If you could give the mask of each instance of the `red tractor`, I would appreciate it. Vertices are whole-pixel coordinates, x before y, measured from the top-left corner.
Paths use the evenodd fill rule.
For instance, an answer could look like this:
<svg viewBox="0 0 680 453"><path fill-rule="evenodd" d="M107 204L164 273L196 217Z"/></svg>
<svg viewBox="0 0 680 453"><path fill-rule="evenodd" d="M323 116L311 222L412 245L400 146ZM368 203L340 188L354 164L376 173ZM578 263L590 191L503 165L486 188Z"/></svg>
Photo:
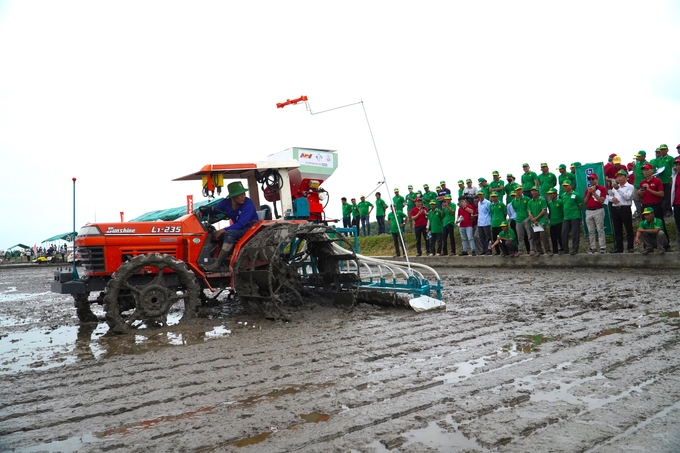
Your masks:
<svg viewBox="0 0 680 453"><path fill-rule="evenodd" d="M273 216L267 204L258 211L259 219L236 244L229 262L217 271L205 271L219 253L222 244L213 242L214 223L222 219L219 215L203 218L192 212L171 221L108 223L89 224L81 228L75 242L85 274L77 279L71 271L57 271L52 286L52 292L73 294L79 319L84 322L97 321L90 308L91 303L103 304L108 325L114 332L124 332L141 325L166 325L168 312L178 302L183 301L183 320L194 318L201 303L207 303L225 290L237 295L243 306L271 317L286 318L285 308L301 303L303 298L322 294L351 302L355 299L359 280L354 250L337 246L343 235L325 224L322 204L325 194L319 186L337 167L337 154L327 151L295 148L283 151L292 157L280 161L275 154L271 160L241 164L207 165L200 170L176 180L202 180L206 196L220 190L225 179L247 180L248 195L256 206L261 206L259 186L267 200L281 207L282 216ZM98 299L90 300L89 294L100 290Z"/></svg>
<svg viewBox="0 0 680 453"><path fill-rule="evenodd" d="M322 203L327 195L320 185L337 169L337 153L323 150L292 148L270 156L270 160L240 164L205 165L201 170L175 180L202 180L204 195L209 197L220 192L225 180L245 180L248 188L247 196L259 207L258 219L234 247L232 256L216 271L206 271L221 251L222 244L213 241L214 223L224 219L219 215L206 217L190 212L172 221L140 221L89 224L81 228L75 242L84 270L82 278L72 271L56 271L51 287L54 292L73 295L79 319L83 322L98 321L90 308L91 303L103 304L110 330L123 333L143 325L149 327L167 325L167 315L175 305L183 306L182 321L195 318L201 304L208 304L224 291L236 296L247 311L262 313L266 317L287 319L291 308L302 304L304 300L322 297L354 305L358 296L373 303L405 305L396 292L429 295L430 287L427 280L401 270L407 284L396 284L397 273L385 263L377 263L378 272L371 275L371 260L363 257L361 265L348 237L326 224ZM274 216L268 205L261 205L261 196L274 205ZM365 269L370 275L362 281L359 269ZM100 292L96 299L90 300L90 292ZM387 282L384 276L386 272L395 277ZM440 283L434 288L441 299Z"/></svg>

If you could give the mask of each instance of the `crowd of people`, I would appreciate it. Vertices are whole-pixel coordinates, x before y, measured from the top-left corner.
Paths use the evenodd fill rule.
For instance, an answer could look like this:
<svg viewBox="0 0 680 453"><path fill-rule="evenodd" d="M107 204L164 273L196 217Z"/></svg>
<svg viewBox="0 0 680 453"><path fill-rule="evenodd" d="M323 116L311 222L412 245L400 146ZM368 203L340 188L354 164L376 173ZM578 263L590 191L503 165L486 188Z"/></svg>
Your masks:
<svg viewBox="0 0 680 453"><path fill-rule="evenodd" d="M671 250L664 217L674 216L678 246L680 250L680 157L669 156L667 144L662 144L656 150L654 158L649 158L644 150L637 151L632 162L624 164L620 155L610 154L604 168L604 181L594 171L585 171L587 182L580 192L576 190L576 172L582 163L560 164L553 174L546 162L540 163L540 174L533 171L528 163L523 164L519 181L509 172L504 181L498 171L493 171L489 182L485 177L478 178L476 187L471 179L459 180L457 194L452 193L443 179L433 192L426 183L420 191L409 185L405 196L395 187L391 205L387 203L380 192L376 192L373 204L362 194L359 200L342 198L343 228L355 226L360 235L371 235L371 214L375 216L379 234L392 234L396 257L404 253L400 232L415 232L416 255L421 256L424 250L428 256L456 255L455 228L459 229L462 249L458 256L500 255L516 257L526 253L531 256L562 254L575 255L579 252L582 222L588 238L587 253L607 253L605 230L605 211L609 212L614 232L614 247L611 253L633 253L636 245L641 244L641 254L662 253ZM634 217L641 218L637 230L633 226ZM680 156L680 144L675 148Z"/></svg>
<svg viewBox="0 0 680 453"><path fill-rule="evenodd" d="M30 247L26 248L18 248L11 251L8 250L1 254L5 261L31 261L36 258L41 256L48 257L55 257L59 259L63 259L68 251L64 245L58 247L54 245L50 245L49 247L37 247L34 249Z"/></svg>

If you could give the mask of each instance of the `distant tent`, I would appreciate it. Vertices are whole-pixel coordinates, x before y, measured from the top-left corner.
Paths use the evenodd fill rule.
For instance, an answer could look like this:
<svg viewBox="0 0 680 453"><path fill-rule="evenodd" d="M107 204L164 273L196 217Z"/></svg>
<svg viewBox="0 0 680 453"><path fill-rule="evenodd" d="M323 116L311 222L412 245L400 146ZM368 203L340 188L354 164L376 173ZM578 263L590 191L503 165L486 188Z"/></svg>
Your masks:
<svg viewBox="0 0 680 453"><path fill-rule="evenodd" d="M17 244L8 248L8 250L10 250L16 248L30 249L32 247L22 244Z"/></svg>
<svg viewBox="0 0 680 453"><path fill-rule="evenodd" d="M148 212L129 221L131 222L141 222L164 221L173 221L182 216L186 215L186 205L183 206L161 210L157 210ZM222 201L222 198L219 199L202 201L194 204L195 208L206 206L208 207L213 206Z"/></svg>
<svg viewBox="0 0 680 453"><path fill-rule="evenodd" d="M68 242L72 242L73 240L73 232L67 232L69 233L65 233L51 237L42 241L42 243L49 242L53 242L59 240L67 241Z"/></svg>

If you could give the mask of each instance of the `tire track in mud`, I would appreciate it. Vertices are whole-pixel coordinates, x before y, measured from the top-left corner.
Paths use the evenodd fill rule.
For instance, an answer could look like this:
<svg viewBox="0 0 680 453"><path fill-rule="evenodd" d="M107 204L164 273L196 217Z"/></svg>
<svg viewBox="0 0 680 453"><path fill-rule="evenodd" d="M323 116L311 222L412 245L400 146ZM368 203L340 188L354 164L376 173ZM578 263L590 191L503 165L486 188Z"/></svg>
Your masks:
<svg viewBox="0 0 680 453"><path fill-rule="evenodd" d="M258 445L258 451L345 451L409 431L448 416L456 418L447 429L468 433L485 447L509 451L541 451L537 444L551 445L560 433L561 423L574 430L590 414L607 413L611 419L618 415L607 406L587 411L572 401L555 405L531 396L554 393L554 381L575 380L579 385L561 384L571 392L588 395L594 383L608 383L619 397L608 405L626 404L643 392L667 392L665 406L662 397L654 400L660 406L648 408L643 419L623 420L611 434L597 433L582 436L590 449L656 415L678 394L666 385L668 375L677 374L678 333L664 323L638 329L626 329L589 341L618 323L632 322L641 309L582 310L601 296L581 296L558 308L542 303L540 294L523 300L524 307L507 300L512 309L487 304L483 310L464 304L442 314L415 316L397 312L352 313L342 320L277 328L261 333L238 334L199 345L167 349L138 356L111 357L102 362L83 362L43 371L35 370L10 376L18 392L4 400L0 418L19 401L21 405L10 423L29 422L29 407L45 410L29 431L13 431L6 436L11 445L34 445L48 439L97 431L102 436L82 450L129 450L136 445L159 445L165 451L193 451L213 448L217 451L240 451L230 443L279 427ZM502 345L518 342L519 335L535 335L540 333L553 338L528 354L503 350ZM501 433L489 435L485 426L502 427L509 415L517 417L512 435ZM331 415L327 423L301 423L298 414L316 412ZM526 417L527 407L542 414L535 421ZM146 428L137 428L148 420L161 420ZM648 384L644 377L662 376ZM536 388L518 383L531 380ZM611 445L622 445L624 436ZM624 394L637 384L639 390ZM593 320L579 319L594 315Z"/></svg>

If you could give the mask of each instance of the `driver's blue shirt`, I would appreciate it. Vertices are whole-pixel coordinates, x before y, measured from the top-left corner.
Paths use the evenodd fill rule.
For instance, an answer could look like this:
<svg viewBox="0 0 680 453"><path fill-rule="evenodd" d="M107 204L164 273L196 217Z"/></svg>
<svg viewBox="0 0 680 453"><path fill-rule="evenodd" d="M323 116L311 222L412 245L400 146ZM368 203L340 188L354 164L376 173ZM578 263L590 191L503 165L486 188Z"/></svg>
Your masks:
<svg viewBox="0 0 680 453"><path fill-rule="evenodd" d="M239 205L235 210L232 207L231 199L224 199L212 208L209 210L214 214L213 209L225 212L232 221L233 224L223 229L230 230L245 229L249 227L248 223L259 220L254 204L250 198L246 197L243 204Z"/></svg>

